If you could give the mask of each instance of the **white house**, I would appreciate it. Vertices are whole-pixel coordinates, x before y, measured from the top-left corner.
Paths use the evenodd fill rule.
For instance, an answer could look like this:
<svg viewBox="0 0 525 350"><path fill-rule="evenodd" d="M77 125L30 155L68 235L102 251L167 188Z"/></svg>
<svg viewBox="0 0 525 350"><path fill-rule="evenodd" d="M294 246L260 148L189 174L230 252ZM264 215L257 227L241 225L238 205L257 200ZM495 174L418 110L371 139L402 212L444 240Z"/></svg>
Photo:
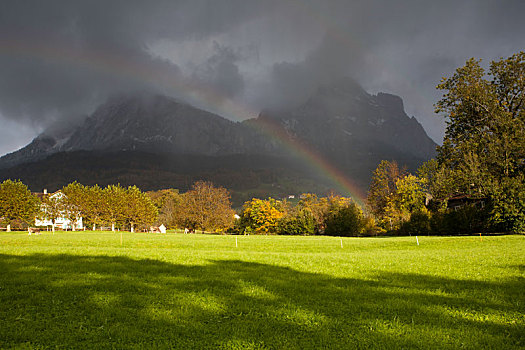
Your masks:
<svg viewBox="0 0 525 350"><path fill-rule="evenodd" d="M55 223L54 228L65 229L84 230L83 224L82 217L77 217L74 222L63 216L60 216L55 219ZM40 218L38 217L35 218L35 226L39 227L44 226L53 226L53 220L46 218L46 205L42 203L41 209L41 213ZM66 196L60 191L58 191L50 195L50 198L59 201L63 200ZM44 190L42 195L45 196L47 195L47 190Z"/></svg>

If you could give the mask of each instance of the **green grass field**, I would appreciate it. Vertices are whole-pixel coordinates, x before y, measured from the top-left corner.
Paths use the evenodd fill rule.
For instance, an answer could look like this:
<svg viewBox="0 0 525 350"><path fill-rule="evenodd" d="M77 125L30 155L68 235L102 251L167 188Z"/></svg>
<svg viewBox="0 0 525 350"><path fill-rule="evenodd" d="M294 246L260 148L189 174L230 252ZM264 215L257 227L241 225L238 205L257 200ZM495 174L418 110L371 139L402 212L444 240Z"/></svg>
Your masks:
<svg viewBox="0 0 525 350"><path fill-rule="evenodd" d="M224 236L170 234L164 235L124 233L122 246L119 234L104 232L58 232L32 236L22 233L0 233L0 348L161 348L288 349L417 348L524 349L525 342L525 236L460 237L419 237L419 247L414 237L392 238L342 238L324 237Z"/></svg>

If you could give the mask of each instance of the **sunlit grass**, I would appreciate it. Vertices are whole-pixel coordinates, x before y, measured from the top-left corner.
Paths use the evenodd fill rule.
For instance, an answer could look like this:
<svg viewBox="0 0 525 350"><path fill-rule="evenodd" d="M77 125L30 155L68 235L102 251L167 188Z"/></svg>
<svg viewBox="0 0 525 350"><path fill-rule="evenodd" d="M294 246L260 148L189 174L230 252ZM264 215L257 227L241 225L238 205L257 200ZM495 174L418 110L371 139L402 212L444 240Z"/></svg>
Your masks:
<svg viewBox="0 0 525 350"><path fill-rule="evenodd" d="M241 236L124 233L121 246L120 233L104 232L46 232L38 236L19 233L0 233L0 348L181 348L273 348L294 349L317 348L496 348L523 348L525 344L525 236L465 237L419 237L419 247L414 237L392 238L342 238L327 237Z"/></svg>

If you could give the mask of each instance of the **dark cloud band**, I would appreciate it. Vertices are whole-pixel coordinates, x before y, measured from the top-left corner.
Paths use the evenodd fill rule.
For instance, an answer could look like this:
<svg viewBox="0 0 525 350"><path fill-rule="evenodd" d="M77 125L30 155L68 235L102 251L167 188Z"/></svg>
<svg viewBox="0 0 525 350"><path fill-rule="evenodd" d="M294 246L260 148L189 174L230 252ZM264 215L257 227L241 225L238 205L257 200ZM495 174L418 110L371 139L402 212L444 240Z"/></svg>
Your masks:
<svg viewBox="0 0 525 350"><path fill-rule="evenodd" d="M443 1L430 3L413 0L396 1L380 0L356 2L344 1L288 0L284 1L226 0L89 1L71 0L37 1L7 1L2 1L0 13L0 125L10 119L22 124L46 127L55 122L72 121L90 112L110 95L140 90L153 90L183 98L201 94L212 96L215 104L235 102L251 110L266 108L282 108L302 102L318 85L343 75L355 76L366 88L400 94L406 101L408 112L417 115L434 139L440 139L443 121L432 116L432 104L439 97L434 88L440 77L448 74L470 56L493 59L522 49L525 25L520 16L525 12L525 3L519 0L491 1ZM181 42L191 42L195 45L215 45L193 65L181 66L174 55L158 55L148 48L163 40L170 43L176 53ZM7 151L9 146L0 145L0 153Z"/></svg>

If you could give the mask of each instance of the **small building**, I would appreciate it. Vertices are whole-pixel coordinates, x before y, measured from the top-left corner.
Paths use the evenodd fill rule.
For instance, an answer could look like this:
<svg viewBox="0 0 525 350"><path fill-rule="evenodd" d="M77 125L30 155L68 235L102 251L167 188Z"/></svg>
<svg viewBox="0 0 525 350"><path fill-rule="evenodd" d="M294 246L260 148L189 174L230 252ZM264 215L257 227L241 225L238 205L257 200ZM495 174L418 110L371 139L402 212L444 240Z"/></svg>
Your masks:
<svg viewBox="0 0 525 350"><path fill-rule="evenodd" d="M448 198L447 203L448 208L458 210L462 208L467 205L474 206L480 208L484 208L487 199L485 197L473 196L462 193L458 193Z"/></svg>
<svg viewBox="0 0 525 350"><path fill-rule="evenodd" d="M64 230L69 229L82 230L84 229L82 219L82 217L77 218L77 219L73 224L70 220L63 217L60 217L55 220L55 228L58 229L62 229ZM52 220L48 219L41 219L35 218L35 226L40 227L47 226L51 226L53 225Z"/></svg>
<svg viewBox="0 0 525 350"><path fill-rule="evenodd" d="M60 229L66 229L82 230L84 229L83 224L82 217L77 217L73 222L64 216L66 215L61 215L55 219L54 227ZM53 221L46 217L46 205L42 204L40 209L42 214L35 218L35 226L40 227L44 227L53 226ZM50 198L60 201L60 200L64 200L66 196L60 191L54 193L49 195ZM44 189L43 193L34 194L39 197L42 198L48 195L47 190Z"/></svg>

